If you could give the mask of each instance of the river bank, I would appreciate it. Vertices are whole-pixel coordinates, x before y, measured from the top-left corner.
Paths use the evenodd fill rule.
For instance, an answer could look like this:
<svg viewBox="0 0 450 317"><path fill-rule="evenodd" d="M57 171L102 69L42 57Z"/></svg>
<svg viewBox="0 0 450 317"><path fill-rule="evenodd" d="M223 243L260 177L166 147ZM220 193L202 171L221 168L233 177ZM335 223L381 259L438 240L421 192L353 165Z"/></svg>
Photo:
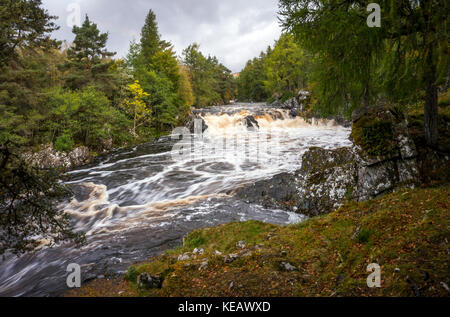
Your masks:
<svg viewBox="0 0 450 317"><path fill-rule="evenodd" d="M173 296L177 297L200 296L250 297L255 296L449 296L448 256L449 244L449 204L450 186L444 185L434 188L404 189L377 199L361 203L350 202L331 214L311 219L298 225L279 226L255 222L234 223L192 232L184 240L183 246L130 268L126 276L113 279L99 279L76 290L70 291L65 296ZM378 263L381 267L381 288L368 288L367 283L367 266L371 263ZM163 279L162 287L154 289L138 288L137 279L143 272Z"/></svg>

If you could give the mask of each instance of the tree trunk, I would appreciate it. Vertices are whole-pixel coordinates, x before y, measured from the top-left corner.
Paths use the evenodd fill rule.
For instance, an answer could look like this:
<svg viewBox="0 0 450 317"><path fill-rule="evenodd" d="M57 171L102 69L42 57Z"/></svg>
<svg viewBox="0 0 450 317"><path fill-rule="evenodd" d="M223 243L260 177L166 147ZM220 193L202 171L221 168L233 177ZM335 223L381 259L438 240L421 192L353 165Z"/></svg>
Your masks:
<svg viewBox="0 0 450 317"><path fill-rule="evenodd" d="M425 105L424 114L425 140L426 138L427 145L433 148L437 148L438 144L438 90L436 85L434 81L429 81L427 84Z"/></svg>
<svg viewBox="0 0 450 317"><path fill-rule="evenodd" d="M136 128L137 112L136 107L135 105L134 121L133 128L133 133L134 141L135 143L137 138L136 135Z"/></svg>
<svg viewBox="0 0 450 317"><path fill-rule="evenodd" d="M434 52L434 48L432 43L428 50L426 60L427 69L425 74L426 92L425 100L424 119L425 137L427 145L433 148L437 148L438 144L438 88L436 84L436 79L437 75L436 64L433 59Z"/></svg>

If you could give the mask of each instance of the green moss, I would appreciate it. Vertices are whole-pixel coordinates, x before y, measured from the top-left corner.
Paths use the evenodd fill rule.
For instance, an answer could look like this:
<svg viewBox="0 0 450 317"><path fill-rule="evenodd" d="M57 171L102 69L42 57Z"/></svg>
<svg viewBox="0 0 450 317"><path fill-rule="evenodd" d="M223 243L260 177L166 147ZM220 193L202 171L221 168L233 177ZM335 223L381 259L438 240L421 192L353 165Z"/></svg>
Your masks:
<svg viewBox="0 0 450 317"><path fill-rule="evenodd" d="M189 235L184 242L184 245L185 247L190 249L197 248L204 244L205 242L205 240L202 235L200 231L196 231Z"/></svg>
<svg viewBox="0 0 450 317"><path fill-rule="evenodd" d="M356 237L356 239L359 243L364 244L368 242L369 242L370 234L371 236L372 231L367 229L361 229L358 233Z"/></svg>
<svg viewBox="0 0 450 317"><path fill-rule="evenodd" d="M388 154L393 148L395 143L393 139L394 135L392 129L392 122L378 118L370 117L366 117L361 119L353 125L352 136L354 143L362 147L362 148L369 156L383 156Z"/></svg>

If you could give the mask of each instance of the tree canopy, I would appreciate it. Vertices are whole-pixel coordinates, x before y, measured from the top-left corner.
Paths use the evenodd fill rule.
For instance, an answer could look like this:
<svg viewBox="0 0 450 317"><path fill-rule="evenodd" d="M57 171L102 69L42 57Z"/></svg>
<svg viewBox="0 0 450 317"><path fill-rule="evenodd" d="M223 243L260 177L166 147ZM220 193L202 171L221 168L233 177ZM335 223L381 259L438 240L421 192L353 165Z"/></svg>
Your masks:
<svg viewBox="0 0 450 317"><path fill-rule="evenodd" d="M405 1L384 0L378 2L381 8L381 27L368 27L367 22L367 9L370 1L351 1L280 0L280 18L285 29L295 35L297 41L315 55L317 92L316 96L322 105L329 108L366 108L383 100L402 106L418 96L423 100L425 112L425 133L428 144L434 148L437 144L438 133L437 128L438 105L437 98L438 88L448 76L448 1L443 0ZM406 94L411 97L405 99Z"/></svg>

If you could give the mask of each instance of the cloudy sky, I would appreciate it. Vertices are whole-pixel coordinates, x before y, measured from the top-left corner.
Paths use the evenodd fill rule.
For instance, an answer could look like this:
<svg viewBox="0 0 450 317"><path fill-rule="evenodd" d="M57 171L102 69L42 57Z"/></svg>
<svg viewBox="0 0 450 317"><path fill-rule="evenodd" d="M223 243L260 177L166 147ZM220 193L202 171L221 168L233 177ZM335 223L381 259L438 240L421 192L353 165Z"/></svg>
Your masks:
<svg viewBox="0 0 450 317"><path fill-rule="evenodd" d="M198 42L203 53L217 56L222 63L234 72L238 72L244 67L247 60L256 56L279 37L281 30L278 24L277 16L278 0L104 0L43 0L43 5L51 14L60 17L57 22L61 29L54 33L55 37L62 40L72 41L74 37L68 22L72 21L78 7L83 19L86 13L97 24L102 32L109 31L108 49L117 52L118 57L124 57L128 50L130 41L134 38L139 40L141 30L147 13L150 8L155 12L162 38L171 42L179 55L190 43Z"/></svg>

